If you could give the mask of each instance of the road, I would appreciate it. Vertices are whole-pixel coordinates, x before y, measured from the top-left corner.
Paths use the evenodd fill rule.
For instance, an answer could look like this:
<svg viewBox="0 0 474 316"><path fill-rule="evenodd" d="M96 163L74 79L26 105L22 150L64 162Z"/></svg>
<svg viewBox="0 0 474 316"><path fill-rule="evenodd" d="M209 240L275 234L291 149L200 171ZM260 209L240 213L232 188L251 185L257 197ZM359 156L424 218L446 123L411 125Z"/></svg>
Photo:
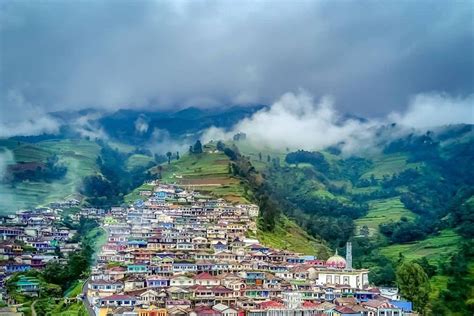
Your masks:
<svg viewBox="0 0 474 316"><path fill-rule="evenodd" d="M83 285L82 290L82 297L81 299L87 311L90 316L95 316L95 313L89 302L87 297L87 293L88 285L90 281L90 277L87 279L86 279Z"/></svg>

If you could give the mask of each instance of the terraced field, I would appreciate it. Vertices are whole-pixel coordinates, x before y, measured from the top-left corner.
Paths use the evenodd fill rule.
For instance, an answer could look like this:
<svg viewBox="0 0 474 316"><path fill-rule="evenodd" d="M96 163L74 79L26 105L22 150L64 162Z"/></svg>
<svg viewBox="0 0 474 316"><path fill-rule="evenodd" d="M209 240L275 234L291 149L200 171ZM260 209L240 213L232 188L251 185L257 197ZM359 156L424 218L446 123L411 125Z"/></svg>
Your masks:
<svg viewBox="0 0 474 316"><path fill-rule="evenodd" d="M50 140L32 144L24 143L8 140L1 140L0 147L8 148L13 154L14 159L11 163L22 161L33 162L43 162L50 156L54 154L58 156L60 162L64 164L68 167L68 171L64 179L51 182L40 182L24 181L13 186L4 184L0 186L0 214L13 212L20 208L33 207L69 197L76 196L83 177L99 171L96 165L96 159L99 153L99 146L94 142L83 140Z"/></svg>
<svg viewBox="0 0 474 316"><path fill-rule="evenodd" d="M419 163L411 163L407 162L408 157L406 154L398 153L393 154L389 154L379 155L372 158L373 166L370 171L366 172L361 178L369 179L373 175L377 179L382 179L384 175L390 176L395 173L398 173L410 168L416 168L422 165Z"/></svg>
<svg viewBox="0 0 474 316"><path fill-rule="evenodd" d="M234 177L229 174L229 160L227 156L221 152L207 152L200 154L184 155L178 160L174 160L169 164L163 164L163 181L170 183L174 183L183 185L205 193L224 198L233 202L248 202L245 196L244 188L240 184L240 180Z"/></svg>
<svg viewBox="0 0 474 316"><path fill-rule="evenodd" d="M401 217L405 217L410 220L414 220L416 216L414 213L404 207L399 197L395 197L388 199L371 201L369 204L369 211L367 215L355 221L357 231L365 225L369 228L370 235L375 235L378 231L380 224L385 223L392 221L398 221Z"/></svg>
<svg viewBox="0 0 474 316"><path fill-rule="evenodd" d="M439 235L430 237L420 241L412 243L391 245L381 248L381 253L391 259L396 260L401 252L407 260L414 260L426 257L430 262L435 263L446 260L452 252L457 251L461 238L455 231L446 229L442 231Z"/></svg>

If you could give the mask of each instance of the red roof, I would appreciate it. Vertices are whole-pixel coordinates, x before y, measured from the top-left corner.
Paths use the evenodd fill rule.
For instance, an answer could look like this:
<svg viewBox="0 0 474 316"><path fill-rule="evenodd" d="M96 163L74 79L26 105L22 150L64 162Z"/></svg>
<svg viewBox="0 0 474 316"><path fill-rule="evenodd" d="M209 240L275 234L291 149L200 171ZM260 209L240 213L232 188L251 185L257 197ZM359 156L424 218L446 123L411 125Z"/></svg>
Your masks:
<svg viewBox="0 0 474 316"><path fill-rule="evenodd" d="M279 302L273 301L267 301L259 304L260 308L264 309L279 308L283 308L284 306L285 305Z"/></svg>
<svg viewBox="0 0 474 316"><path fill-rule="evenodd" d="M302 305L305 308L315 308L319 306L320 304L309 301L304 301Z"/></svg>
<svg viewBox="0 0 474 316"><path fill-rule="evenodd" d="M336 306L334 309L343 314L359 314L361 313L357 312L350 308L345 306Z"/></svg>
<svg viewBox="0 0 474 316"><path fill-rule="evenodd" d="M193 277L193 279L198 280L216 280L216 278L207 272L203 272L199 274L197 274L197 275Z"/></svg>
<svg viewBox="0 0 474 316"><path fill-rule="evenodd" d="M221 315L221 313L213 309L206 306L202 306L204 307L197 307L195 310L196 314L201 316L202 315Z"/></svg>

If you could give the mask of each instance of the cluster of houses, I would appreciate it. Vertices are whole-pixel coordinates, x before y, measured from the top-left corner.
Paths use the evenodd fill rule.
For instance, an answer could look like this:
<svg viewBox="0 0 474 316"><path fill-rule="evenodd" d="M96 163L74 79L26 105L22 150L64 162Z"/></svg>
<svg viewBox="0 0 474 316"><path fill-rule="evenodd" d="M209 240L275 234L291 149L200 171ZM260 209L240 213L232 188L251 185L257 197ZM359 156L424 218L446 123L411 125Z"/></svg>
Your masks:
<svg viewBox="0 0 474 316"><path fill-rule="evenodd" d="M285 250L273 249L260 244L258 240L247 237L255 235L259 207L251 204L231 204L221 199L214 199L175 186L155 183L154 189L142 192L145 201L140 201L129 207L116 207L104 214L99 214L97 210L84 210L76 216L91 216L99 218L102 226L107 231L107 241L101 248L86 287L86 298L90 311L100 316L116 315L131 316L156 316L179 315L214 316L293 316L340 315L363 316L393 316L412 315L411 303L402 301L392 293L388 295L381 289L370 287L367 269L356 269L352 268L351 245L347 245L346 258L336 254L326 260Z"/></svg>
<svg viewBox="0 0 474 316"><path fill-rule="evenodd" d="M49 208L38 208L30 210L21 210L13 214L2 217L0 221L0 295L6 296L4 283L6 278L11 275L18 272L25 272L31 269L43 269L50 260L64 260L68 253L77 251L80 247L79 243L72 241L75 231L61 225L61 210ZM32 296L38 296L39 284L34 278L29 278L23 277L17 283L19 292Z"/></svg>

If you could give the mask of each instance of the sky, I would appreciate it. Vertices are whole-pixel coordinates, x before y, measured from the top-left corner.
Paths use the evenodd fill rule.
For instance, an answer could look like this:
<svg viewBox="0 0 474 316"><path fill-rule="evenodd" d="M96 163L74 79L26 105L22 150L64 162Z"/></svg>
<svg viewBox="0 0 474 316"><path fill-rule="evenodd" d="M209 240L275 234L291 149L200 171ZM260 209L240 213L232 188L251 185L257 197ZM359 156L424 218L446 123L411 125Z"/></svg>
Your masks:
<svg viewBox="0 0 474 316"><path fill-rule="evenodd" d="M436 112L457 114L454 121L473 113L466 110L472 100L474 81L474 47L472 1L301 1L131 1L76 0L72 1L4 1L0 2L0 127L14 129L12 133L53 132L59 127L45 112L94 108L110 111L123 108L146 109L173 109L191 106L204 107L220 107L238 104L274 104L289 94L300 95L300 90L318 100L329 97L336 111L371 118L390 117L402 120L408 118L414 104L425 104L425 109L432 111L432 120L440 120Z"/></svg>

